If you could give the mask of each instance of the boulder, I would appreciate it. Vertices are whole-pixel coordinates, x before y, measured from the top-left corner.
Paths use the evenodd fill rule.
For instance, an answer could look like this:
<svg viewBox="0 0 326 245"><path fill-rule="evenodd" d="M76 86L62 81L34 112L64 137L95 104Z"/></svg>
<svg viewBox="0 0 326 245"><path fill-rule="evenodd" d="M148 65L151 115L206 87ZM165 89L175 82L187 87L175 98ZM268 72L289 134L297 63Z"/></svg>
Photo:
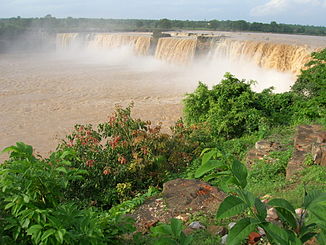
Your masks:
<svg viewBox="0 0 326 245"><path fill-rule="evenodd" d="M313 158L315 164L326 166L326 132L321 125L300 125L297 127L296 134L294 140L294 145L295 149L292 157L288 164L286 171L286 176L288 179L293 177L300 170L304 169L304 165L305 159L307 155L311 154Z"/></svg>
<svg viewBox="0 0 326 245"><path fill-rule="evenodd" d="M254 164L257 160L264 160L272 163L273 159L269 157L270 152L276 151L280 151L283 148L280 143L274 141L268 140L262 140L255 143L255 147L250 150L247 155L247 164L250 165Z"/></svg>
<svg viewBox="0 0 326 245"><path fill-rule="evenodd" d="M168 223L171 218L178 218L182 217L182 220L187 220L194 213L200 211L208 213L215 214L220 204L226 196L224 192L212 186L205 182L198 180L176 179L163 184L162 198L151 198L146 201L138 208L135 211L131 216L136 219L136 226L138 231L143 232L147 232L149 228L155 225L159 222Z"/></svg>

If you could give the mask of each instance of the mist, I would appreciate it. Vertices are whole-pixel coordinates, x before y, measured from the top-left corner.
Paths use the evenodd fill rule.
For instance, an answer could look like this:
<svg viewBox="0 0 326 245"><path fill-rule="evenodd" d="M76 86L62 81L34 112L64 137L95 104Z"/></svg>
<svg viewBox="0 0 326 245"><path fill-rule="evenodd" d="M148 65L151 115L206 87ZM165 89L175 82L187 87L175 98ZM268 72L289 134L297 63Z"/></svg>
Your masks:
<svg viewBox="0 0 326 245"><path fill-rule="evenodd" d="M249 60L242 59L232 60L222 56L213 58L210 54L195 58L187 64L174 64L155 58L155 53L149 49L149 54L145 56L135 54L134 46L124 45L114 48L98 48L84 45L78 42L68 48L50 49L46 52L15 52L15 54L0 54L0 71L2 75L0 79L0 129L2 133L0 140L0 149L21 141L35 146L37 152L45 155L57 145L58 141L71 131L74 124L97 124L106 120L107 116L113 112L116 105L127 106L134 102L133 116L156 123L163 122L163 128L167 133L169 127L182 116L182 100L185 94L193 92L200 80L210 87L220 82L226 72L230 72L238 78L258 81L252 88L257 91L274 86L276 92L288 91L293 83L295 76L291 73L281 72L261 68Z"/></svg>

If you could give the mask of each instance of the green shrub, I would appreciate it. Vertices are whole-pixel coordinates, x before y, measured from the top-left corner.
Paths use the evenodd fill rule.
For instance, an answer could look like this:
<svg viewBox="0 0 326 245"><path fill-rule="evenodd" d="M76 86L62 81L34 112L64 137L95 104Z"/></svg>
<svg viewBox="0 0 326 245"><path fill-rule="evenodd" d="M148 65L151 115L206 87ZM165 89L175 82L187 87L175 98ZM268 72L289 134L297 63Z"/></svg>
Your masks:
<svg viewBox="0 0 326 245"><path fill-rule="evenodd" d="M71 183L69 193L69 197L75 199L83 200L94 205L108 208L117 203L128 199L134 196L139 192L146 191L149 186L158 186L162 184L171 173L180 173L191 162L196 155L195 149L199 146L198 139L193 135L191 130L187 130L184 126L182 122L178 122L174 128L171 136L160 132L161 126L152 126L149 121L143 121L131 118L131 106L125 109L118 107L113 116L109 117L108 122L99 124L97 129L93 129L92 125L76 125L73 133L67 136L67 138L58 148L62 150L72 150L76 153L71 162L75 168L86 170L89 174L84 178Z"/></svg>
<svg viewBox="0 0 326 245"><path fill-rule="evenodd" d="M9 160L0 165L0 229L1 242L8 244L105 244L105 231L109 226L107 222L100 222L100 214L91 209L81 209L77 204L65 199L65 192L70 182L78 179L82 179L85 171L79 170L72 167L69 159L75 154L73 150L59 151L51 155L50 159L38 159L33 154L33 148L20 142L15 146L8 147L3 151L7 152L11 152Z"/></svg>

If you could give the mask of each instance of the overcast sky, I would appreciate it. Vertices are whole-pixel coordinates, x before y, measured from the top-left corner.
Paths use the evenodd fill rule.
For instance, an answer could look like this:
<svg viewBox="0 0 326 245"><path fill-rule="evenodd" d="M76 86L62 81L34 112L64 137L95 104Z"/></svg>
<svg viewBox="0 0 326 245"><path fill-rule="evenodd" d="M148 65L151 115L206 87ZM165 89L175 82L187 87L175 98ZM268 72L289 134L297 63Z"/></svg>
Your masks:
<svg viewBox="0 0 326 245"><path fill-rule="evenodd" d="M326 26L326 0L120 0L116 1L112 0L41 0L0 0L0 18L14 17L18 16L25 17L42 17L48 14L57 17L80 17L103 18L130 18L153 19L169 18L170 19L209 20L213 19L224 20L239 20L241 19L249 21L266 22L275 21L279 23L302 24Z"/></svg>

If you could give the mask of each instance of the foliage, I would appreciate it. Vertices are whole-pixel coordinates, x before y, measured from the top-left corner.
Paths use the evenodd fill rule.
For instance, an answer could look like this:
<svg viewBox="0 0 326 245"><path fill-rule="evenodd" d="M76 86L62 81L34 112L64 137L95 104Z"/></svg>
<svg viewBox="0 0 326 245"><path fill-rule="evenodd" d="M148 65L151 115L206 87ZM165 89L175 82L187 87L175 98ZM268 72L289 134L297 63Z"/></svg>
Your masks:
<svg viewBox="0 0 326 245"><path fill-rule="evenodd" d="M311 56L311 60L306 64L304 69L301 70L301 73L292 88L292 90L302 96L310 98L313 97L320 97L321 101L324 106L326 105L326 98L325 100L326 94L326 49L324 49L319 52L313 52Z"/></svg>
<svg viewBox="0 0 326 245"><path fill-rule="evenodd" d="M161 224L155 227L151 228L151 232L152 236L156 238L154 241L154 245L173 245L171 244L180 245L189 245L193 242L193 237L191 236L184 235L182 221L178 219L173 218L172 220L171 218L170 224Z"/></svg>
<svg viewBox="0 0 326 245"><path fill-rule="evenodd" d="M324 216L326 209L326 193L315 191L306 194L302 205L303 213L298 217L294 208L289 202L284 199L273 199L268 202L268 205L274 207L282 222L282 228L266 220L267 214L267 205L251 193L245 190L247 183L247 170L241 162L235 160L232 164L230 173L232 181L236 186L232 195L228 196L220 205L216 215L218 219L220 219L238 215L248 210L249 216L239 220L233 228L229 232L227 240L227 244L239 244L246 239L251 232L257 231L258 227L262 228L265 232L268 240L273 244L302 244L314 236L317 236L320 241L324 240L326 220Z"/></svg>
<svg viewBox="0 0 326 245"><path fill-rule="evenodd" d="M99 124L97 129L93 129L92 125L76 125L75 130L58 148L62 150L71 150L76 153L72 161L72 166L81 169L85 170L89 173L84 179L73 181L69 187L69 197L76 199L83 200L88 203L98 206L110 207L120 201L124 201L134 196L139 192L146 191L149 186L159 186L168 178L169 173L177 173L183 170L193 159L196 155L195 149L199 146L198 142L184 126L182 122L178 122L174 128L171 136L160 132L161 126L151 126L151 123L132 118L130 114L131 106L125 109L118 108L113 116L109 117L108 122Z"/></svg>
<svg viewBox="0 0 326 245"><path fill-rule="evenodd" d="M16 146L7 147L4 151L10 152L10 156L9 160L0 165L0 214L1 240L8 244L105 244L107 239L107 234L112 231L107 218L92 208L82 209L77 204L67 200L64 195L70 181L82 179L85 171L74 168L69 160L75 153L71 150L59 151L51 155L50 159L46 160L39 159L33 155L33 150L31 146L18 142Z"/></svg>
<svg viewBox="0 0 326 245"><path fill-rule="evenodd" d="M259 93L252 91L250 85L255 82L251 81L239 80L227 72L224 78L221 82L210 89L204 84L200 82L196 90L192 93L188 94L184 100L184 108L185 120L189 125L196 124L205 124L210 127L214 136L218 138L230 139L239 138L245 135L249 135L259 131L263 135L272 128L286 125L290 125L317 120L326 117L326 77L325 50L320 51L312 54L312 60L306 64L308 69L302 71L293 87L291 92L287 92L278 94L273 93L273 88L266 89Z"/></svg>

